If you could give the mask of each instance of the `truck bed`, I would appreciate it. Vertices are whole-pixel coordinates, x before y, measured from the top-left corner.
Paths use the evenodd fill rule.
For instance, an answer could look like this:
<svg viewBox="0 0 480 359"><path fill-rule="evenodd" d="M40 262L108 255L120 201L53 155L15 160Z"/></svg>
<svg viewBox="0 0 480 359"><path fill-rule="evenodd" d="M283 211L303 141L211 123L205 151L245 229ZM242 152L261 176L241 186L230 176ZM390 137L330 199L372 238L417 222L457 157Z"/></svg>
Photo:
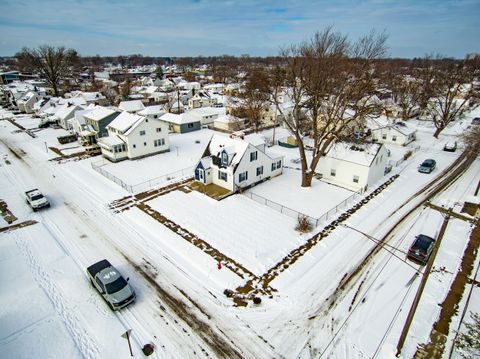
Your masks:
<svg viewBox="0 0 480 359"><path fill-rule="evenodd" d="M102 270L111 266L111 264L107 261L109 260L104 259L92 265L87 268L88 273L93 277L95 277L96 274Z"/></svg>

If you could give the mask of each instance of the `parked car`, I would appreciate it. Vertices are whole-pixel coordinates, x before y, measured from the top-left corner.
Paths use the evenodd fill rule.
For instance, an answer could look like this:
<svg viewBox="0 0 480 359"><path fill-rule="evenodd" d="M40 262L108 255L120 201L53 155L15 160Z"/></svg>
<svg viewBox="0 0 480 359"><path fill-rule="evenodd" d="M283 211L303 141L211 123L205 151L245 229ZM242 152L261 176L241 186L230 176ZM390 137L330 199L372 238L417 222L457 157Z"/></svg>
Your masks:
<svg viewBox="0 0 480 359"><path fill-rule="evenodd" d="M432 159L427 159L419 166L418 171L422 173L430 173L435 169L436 165L436 161Z"/></svg>
<svg viewBox="0 0 480 359"><path fill-rule="evenodd" d="M111 265L108 260L104 259L92 265L87 268L87 274L93 287L100 293L102 297L107 303L112 310L117 310L127 306L135 301L136 297L135 292L128 282L129 278L125 279L116 268Z"/></svg>
<svg viewBox="0 0 480 359"><path fill-rule="evenodd" d="M26 191L25 194L26 200L30 207L35 211L44 207L50 207L50 204L47 198L37 189L31 189L33 190Z"/></svg>
<svg viewBox="0 0 480 359"><path fill-rule="evenodd" d="M416 236L415 240L408 251L407 258L419 262L423 265L427 263L433 250L435 242L435 239L425 235L421 234Z"/></svg>
<svg viewBox="0 0 480 359"><path fill-rule="evenodd" d="M449 152L455 152L457 148L457 142L449 142L447 143L446 143L443 150Z"/></svg>
<svg viewBox="0 0 480 359"><path fill-rule="evenodd" d="M85 147L85 153L91 156L95 156L96 155L101 154L101 149L99 145L95 144L94 145L90 145Z"/></svg>

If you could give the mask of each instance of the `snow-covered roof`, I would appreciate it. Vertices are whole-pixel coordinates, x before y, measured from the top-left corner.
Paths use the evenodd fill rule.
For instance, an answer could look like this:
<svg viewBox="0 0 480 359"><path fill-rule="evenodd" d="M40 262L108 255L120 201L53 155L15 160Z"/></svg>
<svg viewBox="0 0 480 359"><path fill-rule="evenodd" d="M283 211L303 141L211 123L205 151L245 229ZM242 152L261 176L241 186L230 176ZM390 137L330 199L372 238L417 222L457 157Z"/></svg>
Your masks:
<svg viewBox="0 0 480 359"><path fill-rule="evenodd" d="M91 102L93 101L105 99L105 97L102 93L98 92L82 92L78 95L84 98L87 102Z"/></svg>
<svg viewBox="0 0 480 359"><path fill-rule="evenodd" d="M214 134L209 143L208 148L211 155L218 156L224 149L229 155L230 165L234 165L239 163L243 155L248 148L249 142L238 139L233 139L225 136Z"/></svg>
<svg viewBox="0 0 480 359"><path fill-rule="evenodd" d="M171 123L178 124L178 125L196 122L200 122L200 119L190 116L186 113L181 114L165 113L159 118L162 120Z"/></svg>
<svg viewBox="0 0 480 359"><path fill-rule="evenodd" d="M144 117L142 116L137 115L124 111L111 122L107 127L109 128L113 128L123 133L124 133L132 127L134 127L144 119Z"/></svg>
<svg viewBox="0 0 480 359"><path fill-rule="evenodd" d="M222 116L217 117L219 118L214 119L214 122L225 123L231 123L240 122L244 121L242 120L241 119L231 115L226 115Z"/></svg>
<svg viewBox="0 0 480 359"><path fill-rule="evenodd" d="M84 110L79 110L75 111L74 117L78 124L83 125L85 124L85 120L84 115L92 111L92 109L86 109Z"/></svg>
<svg viewBox="0 0 480 359"><path fill-rule="evenodd" d="M84 116L88 118L95 121L98 121L106 117L111 115L117 111L112 110L112 109L101 106L96 106L94 110L93 110Z"/></svg>
<svg viewBox="0 0 480 359"><path fill-rule="evenodd" d="M402 123L397 123L381 127L378 128L373 130L374 131L380 130L386 128L391 128L406 136L407 136L416 132L416 129L412 128L405 124L406 123L400 122Z"/></svg>
<svg viewBox="0 0 480 359"><path fill-rule="evenodd" d="M125 143L120 137L116 136L107 136L99 139L98 138L98 143L101 144L103 144L109 147Z"/></svg>
<svg viewBox="0 0 480 359"><path fill-rule="evenodd" d="M57 109L54 114L55 117L59 119L64 119L70 116L72 113L73 112L81 108L76 106L75 105L70 103L66 103L57 108Z"/></svg>
<svg viewBox="0 0 480 359"><path fill-rule="evenodd" d="M212 107L199 107L201 108L196 108L189 111L188 110L188 114L201 117L213 115L225 115L226 108L222 107L218 108Z"/></svg>
<svg viewBox="0 0 480 359"><path fill-rule="evenodd" d="M138 115L144 116L151 115L157 115L165 113L165 112L162 105L155 105L153 106L148 106L144 109L138 112Z"/></svg>
<svg viewBox="0 0 480 359"><path fill-rule="evenodd" d="M365 166L370 166L372 162L383 145L376 143L364 144L360 144L344 142L334 142L330 147L326 155L328 157L346 161L351 162Z"/></svg>
<svg viewBox="0 0 480 359"><path fill-rule="evenodd" d="M244 137L244 140L250 143L254 146L256 147L258 146L265 145L266 141L265 137L262 135L253 133Z"/></svg>
<svg viewBox="0 0 480 359"><path fill-rule="evenodd" d="M119 106L118 106L121 110L131 112L136 112L144 109L145 107L141 100L133 100L131 101L124 101L120 102Z"/></svg>

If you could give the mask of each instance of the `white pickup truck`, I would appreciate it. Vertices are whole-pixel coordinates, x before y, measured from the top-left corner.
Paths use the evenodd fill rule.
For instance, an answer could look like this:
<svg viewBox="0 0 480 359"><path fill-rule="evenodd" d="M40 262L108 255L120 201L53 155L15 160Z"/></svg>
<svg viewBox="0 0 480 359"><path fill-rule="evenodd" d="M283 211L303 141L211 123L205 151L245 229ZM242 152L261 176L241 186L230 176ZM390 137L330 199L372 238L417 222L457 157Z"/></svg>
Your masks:
<svg viewBox="0 0 480 359"><path fill-rule="evenodd" d="M128 283L129 278L125 279L118 271L117 269L110 264L108 260L104 259L92 265L87 268L87 274L93 287L99 292L112 310L117 310L127 306L135 301L136 295L134 290Z"/></svg>
<svg viewBox="0 0 480 359"><path fill-rule="evenodd" d="M31 189L33 190L26 191L25 194L27 203L32 207L33 211L36 211L41 208L46 207L50 207L50 204L47 198L37 189Z"/></svg>

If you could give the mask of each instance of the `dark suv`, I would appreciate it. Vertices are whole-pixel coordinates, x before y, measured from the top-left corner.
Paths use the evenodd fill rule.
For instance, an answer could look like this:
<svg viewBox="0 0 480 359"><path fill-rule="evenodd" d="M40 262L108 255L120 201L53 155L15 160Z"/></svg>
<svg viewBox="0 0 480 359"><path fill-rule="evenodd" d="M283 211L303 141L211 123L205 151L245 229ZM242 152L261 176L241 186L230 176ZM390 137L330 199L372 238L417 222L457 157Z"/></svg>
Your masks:
<svg viewBox="0 0 480 359"><path fill-rule="evenodd" d="M408 252L407 257L412 260L419 262L424 265L428 262L429 258L434 247L435 239L425 235L421 234L416 237L414 242L411 246Z"/></svg>
<svg viewBox="0 0 480 359"><path fill-rule="evenodd" d="M422 173L430 173L435 169L436 165L436 161L432 159L427 159L419 166L418 171Z"/></svg>

